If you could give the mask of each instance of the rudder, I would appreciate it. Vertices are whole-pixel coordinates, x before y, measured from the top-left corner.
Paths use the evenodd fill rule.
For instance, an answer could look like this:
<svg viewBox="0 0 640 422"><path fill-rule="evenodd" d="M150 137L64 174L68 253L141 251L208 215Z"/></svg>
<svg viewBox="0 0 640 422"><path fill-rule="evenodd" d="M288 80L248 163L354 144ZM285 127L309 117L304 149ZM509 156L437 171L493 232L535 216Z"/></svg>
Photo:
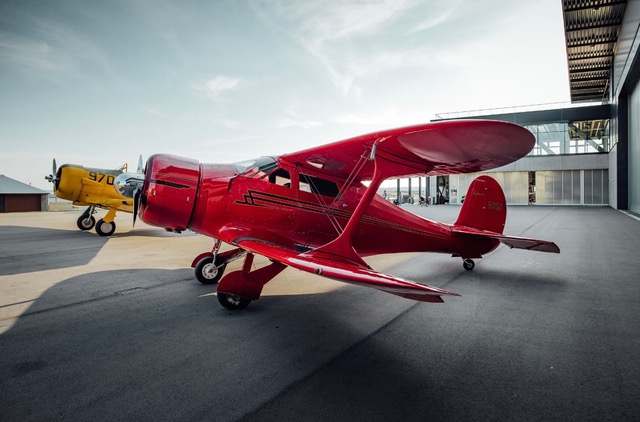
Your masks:
<svg viewBox="0 0 640 422"><path fill-rule="evenodd" d="M460 225L477 229L490 231L502 234L504 229L506 218L506 200L502 189L496 180L488 176L483 175L477 178L470 184L459 215L455 225Z"/></svg>

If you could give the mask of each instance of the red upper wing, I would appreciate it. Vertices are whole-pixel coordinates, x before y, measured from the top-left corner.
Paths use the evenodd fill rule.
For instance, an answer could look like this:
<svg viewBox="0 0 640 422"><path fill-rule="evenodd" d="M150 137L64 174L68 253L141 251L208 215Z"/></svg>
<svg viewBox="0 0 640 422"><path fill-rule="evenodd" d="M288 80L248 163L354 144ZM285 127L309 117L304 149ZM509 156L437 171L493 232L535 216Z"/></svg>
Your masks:
<svg viewBox="0 0 640 422"><path fill-rule="evenodd" d="M506 165L525 156L534 146L535 138L529 131L518 125L501 121L481 120L456 120L430 123L378 132L293 153L283 155L279 158L310 169L347 179L357 165L361 157L369 155L375 142L377 144L376 157L385 161L387 165L393 168L388 177L400 177L418 174L434 175L478 172ZM358 174L357 180L371 180L374 172L374 161L366 161L362 169Z"/></svg>

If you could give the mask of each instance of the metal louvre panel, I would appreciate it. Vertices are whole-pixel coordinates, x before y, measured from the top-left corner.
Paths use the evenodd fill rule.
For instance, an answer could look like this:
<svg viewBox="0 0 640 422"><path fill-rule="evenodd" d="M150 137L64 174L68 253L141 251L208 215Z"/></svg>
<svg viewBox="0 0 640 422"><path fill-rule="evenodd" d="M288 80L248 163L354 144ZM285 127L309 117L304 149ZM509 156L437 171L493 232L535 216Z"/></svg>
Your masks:
<svg viewBox="0 0 640 422"><path fill-rule="evenodd" d="M623 0L563 0L563 13L571 96L571 102L609 102L609 84L619 32L627 1Z"/></svg>

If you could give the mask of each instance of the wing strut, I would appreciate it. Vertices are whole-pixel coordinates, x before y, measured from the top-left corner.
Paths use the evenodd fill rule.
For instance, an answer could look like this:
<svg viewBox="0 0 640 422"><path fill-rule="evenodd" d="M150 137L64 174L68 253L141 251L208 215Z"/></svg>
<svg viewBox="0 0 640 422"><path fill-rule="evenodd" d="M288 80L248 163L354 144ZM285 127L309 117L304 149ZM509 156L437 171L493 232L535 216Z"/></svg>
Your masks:
<svg viewBox="0 0 640 422"><path fill-rule="evenodd" d="M332 209L340 199L344 197L344 195L351 185L352 185L359 173L368 161L372 161L375 157L378 143L385 138L378 138L371 148L367 146L363 154L359 157L358 161L349 175L331 204L326 203L323 196L319 194L317 188L311 190L325 214L338 235L342 233L343 229L338 220L332 213ZM313 180L309 180L309 184L313 184Z"/></svg>
<svg viewBox="0 0 640 422"><path fill-rule="evenodd" d="M346 225L341 234L335 239L329 243L313 251L305 253L304 255L331 255L330 259L340 261L350 261L365 268L370 268L357 253L353 247L353 239L355 231L363 216L376 194L381 184L388 176L385 171L386 166L380 164L378 159L376 159L376 152L378 141L373 146L367 159L374 162L375 169L373 177L370 184Z"/></svg>

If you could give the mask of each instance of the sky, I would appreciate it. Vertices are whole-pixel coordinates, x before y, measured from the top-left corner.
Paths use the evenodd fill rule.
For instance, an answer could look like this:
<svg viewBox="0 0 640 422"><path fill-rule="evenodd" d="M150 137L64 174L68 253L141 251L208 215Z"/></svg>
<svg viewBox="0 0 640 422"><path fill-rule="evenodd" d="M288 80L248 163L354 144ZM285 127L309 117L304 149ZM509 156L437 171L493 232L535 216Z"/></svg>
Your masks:
<svg viewBox="0 0 640 422"><path fill-rule="evenodd" d="M47 0L0 0L0 173L48 191L52 187L43 177L51 173L52 161L101 168L117 168L126 163L134 170L140 154L145 160L153 153L170 153L209 162L229 163L267 155L279 155L380 130L428 122L438 113L562 102L570 101L561 4L558 0L255 0Z"/></svg>

